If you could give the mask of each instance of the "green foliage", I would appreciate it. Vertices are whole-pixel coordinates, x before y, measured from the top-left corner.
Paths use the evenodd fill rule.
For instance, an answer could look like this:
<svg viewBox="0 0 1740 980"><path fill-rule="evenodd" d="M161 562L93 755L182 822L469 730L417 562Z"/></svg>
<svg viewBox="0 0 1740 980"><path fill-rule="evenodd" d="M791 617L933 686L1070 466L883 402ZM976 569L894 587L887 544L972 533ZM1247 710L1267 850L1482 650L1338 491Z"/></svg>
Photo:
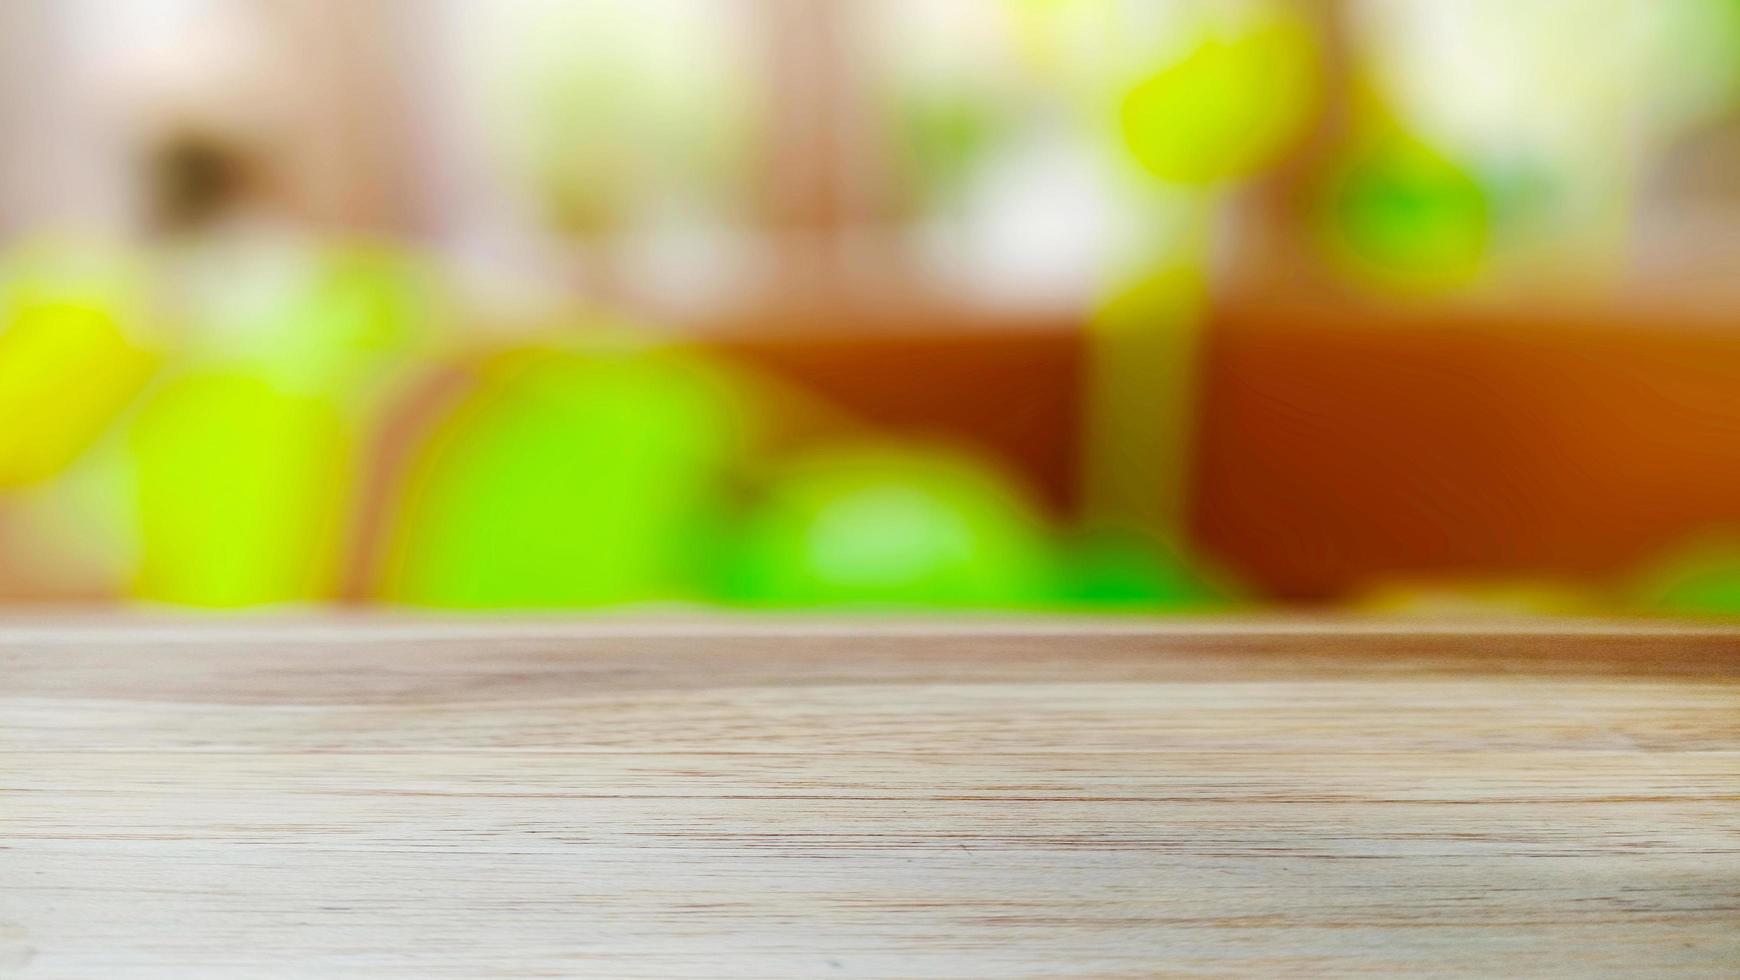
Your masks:
<svg viewBox="0 0 1740 980"><path fill-rule="evenodd" d="M543 350L517 351L486 364L482 383L433 436L417 464L403 506L386 593L390 598L418 604L466 608L554 608L698 598L730 464L741 452L743 409L725 377L704 364L670 353Z"/></svg>
<svg viewBox="0 0 1740 980"><path fill-rule="evenodd" d="M1209 35L1182 57L1139 82L1125 95L1120 116L1124 141L1136 160L1152 175L1170 182L1199 185L1245 177L1268 165L1301 131L1317 102L1317 51L1310 28L1295 16L1275 12L1232 36Z"/></svg>
<svg viewBox="0 0 1740 980"><path fill-rule="evenodd" d="M1054 586L1053 560L1037 515L1007 479L971 457L941 450L872 446L821 452L797 461L779 477L748 522L735 571L732 595L747 602L803 606L1006 608L1043 600Z"/></svg>
<svg viewBox="0 0 1740 980"><path fill-rule="evenodd" d="M1476 277L1483 268L1491 238L1491 206L1486 191L1469 171L1419 140L1396 134L1374 139L1357 148L1334 179L1325 214L1327 235L1341 258L1356 272L1380 283L1405 288L1428 288L1465 283Z"/></svg>

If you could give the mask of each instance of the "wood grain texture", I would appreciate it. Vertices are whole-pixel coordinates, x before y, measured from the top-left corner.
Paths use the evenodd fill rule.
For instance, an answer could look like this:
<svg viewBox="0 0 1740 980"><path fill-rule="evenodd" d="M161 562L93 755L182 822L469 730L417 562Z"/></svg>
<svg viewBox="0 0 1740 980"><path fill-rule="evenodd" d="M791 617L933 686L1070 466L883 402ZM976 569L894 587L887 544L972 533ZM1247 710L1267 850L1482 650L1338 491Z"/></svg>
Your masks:
<svg viewBox="0 0 1740 980"><path fill-rule="evenodd" d="M525 624L336 624L0 629L0 974L34 977L473 976L973 977L1216 975L1740 976L1740 632L1706 629L1505 630L1052 623L966 626Z"/></svg>

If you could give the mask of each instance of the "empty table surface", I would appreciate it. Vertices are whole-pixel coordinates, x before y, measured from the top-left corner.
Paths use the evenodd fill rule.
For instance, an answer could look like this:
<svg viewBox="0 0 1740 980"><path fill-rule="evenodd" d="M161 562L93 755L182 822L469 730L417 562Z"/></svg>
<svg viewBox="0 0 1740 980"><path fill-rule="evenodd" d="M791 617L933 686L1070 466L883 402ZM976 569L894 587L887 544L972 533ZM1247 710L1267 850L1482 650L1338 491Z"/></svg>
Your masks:
<svg viewBox="0 0 1740 980"><path fill-rule="evenodd" d="M927 623L331 621L0 625L0 974L32 977L475 976L951 977L1353 974L1707 976L1740 975L1740 633L1717 628L1575 624L1517 628L1313 623L1021 622Z"/></svg>

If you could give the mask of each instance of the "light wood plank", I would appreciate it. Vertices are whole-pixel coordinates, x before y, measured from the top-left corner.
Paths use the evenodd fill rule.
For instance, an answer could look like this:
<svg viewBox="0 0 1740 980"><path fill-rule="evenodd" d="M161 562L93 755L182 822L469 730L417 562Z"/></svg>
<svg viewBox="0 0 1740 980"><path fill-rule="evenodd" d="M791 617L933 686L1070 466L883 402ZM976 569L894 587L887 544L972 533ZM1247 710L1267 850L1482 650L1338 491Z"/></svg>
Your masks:
<svg viewBox="0 0 1740 980"><path fill-rule="evenodd" d="M0 973L37 977L146 976L824 976L1485 975L1725 976L1740 973L1740 632L1715 629L1432 630L1064 623L998 626L387 624L0 629Z"/></svg>

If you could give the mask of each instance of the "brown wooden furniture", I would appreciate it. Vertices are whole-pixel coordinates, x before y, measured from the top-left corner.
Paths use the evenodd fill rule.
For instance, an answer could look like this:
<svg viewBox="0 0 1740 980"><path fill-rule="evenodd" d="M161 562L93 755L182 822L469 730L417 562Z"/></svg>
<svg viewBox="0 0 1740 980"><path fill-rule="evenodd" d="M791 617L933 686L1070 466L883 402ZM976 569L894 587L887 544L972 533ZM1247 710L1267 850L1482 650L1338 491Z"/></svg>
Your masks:
<svg viewBox="0 0 1740 980"><path fill-rule="evenodd" d="M1240 573L1265 595L1296 599L1338 598L1388 579L1556 578L1598 588L1620 586L1643 566L1697 535L1740 526L1740 321L1718 311L1667 308L1563 309L1515 306L1409 309L1347 299L1234 297L1213 311L1203 346L1194 471L1189 477L1194 544ZM964 321L805 336L792 330L722 342L724 349L900 434L954 441L983 451L1025 477L1054 512L1067 518L1078 506L1083 334L1064 323L1006 332L981 331Z"/></svg>

